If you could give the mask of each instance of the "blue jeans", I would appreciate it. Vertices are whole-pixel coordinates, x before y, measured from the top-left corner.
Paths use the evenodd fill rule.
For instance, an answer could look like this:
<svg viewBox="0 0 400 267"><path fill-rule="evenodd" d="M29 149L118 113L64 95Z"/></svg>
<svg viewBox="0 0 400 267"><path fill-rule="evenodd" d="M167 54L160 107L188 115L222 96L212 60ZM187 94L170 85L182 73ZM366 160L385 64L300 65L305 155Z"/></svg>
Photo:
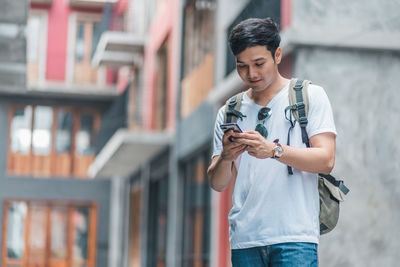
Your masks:
<svg viewBox="0 0 400 267"><path fill-rule="evenodd" d="M242 249L233 249L231 252L232 267L318 267L318 253L317 244L311 243L293 242L291 243L284 243L272 245Z"/></svg>

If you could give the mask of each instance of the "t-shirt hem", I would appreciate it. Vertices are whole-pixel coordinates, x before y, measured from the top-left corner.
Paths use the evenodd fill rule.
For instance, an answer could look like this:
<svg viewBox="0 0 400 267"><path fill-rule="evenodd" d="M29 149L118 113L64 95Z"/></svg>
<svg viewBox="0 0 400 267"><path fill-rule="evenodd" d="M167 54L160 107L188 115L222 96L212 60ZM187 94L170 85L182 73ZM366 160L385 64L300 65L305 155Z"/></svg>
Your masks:
<svg viewBox="0 0 400 267"><path fill-rule="evenodd" d="M286 236L288 237L270 238L258 241L242 242L234 244L231 243L231 249L242 249L256 247L272 245L284 243L295 242L299 242L312 243L319 244L319 238L315 237L305 236Z"/></svg>

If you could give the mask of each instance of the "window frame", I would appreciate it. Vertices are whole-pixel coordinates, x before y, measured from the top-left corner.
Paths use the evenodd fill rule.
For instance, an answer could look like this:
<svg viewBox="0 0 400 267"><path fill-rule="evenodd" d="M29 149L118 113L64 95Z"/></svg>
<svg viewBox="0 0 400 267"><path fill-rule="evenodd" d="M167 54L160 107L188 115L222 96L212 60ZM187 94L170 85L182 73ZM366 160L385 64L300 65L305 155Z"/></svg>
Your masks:
<svg viewBox="0 0 400 267"><path fill-rule="evenodd" d="M180 251L181 258L179 260L181 266L210 266L211 262L211 217L212 213L211 206L211 189L209 186L207 176L207 168L210 162L210 150L207 148L197 152L180 163L180 178L182 186L181 202L182 204L181 230ZM197 211L193 213L193 211L199 203L192 204L190 198L186 200L186 196L191 197L196 196L196 201L203 200L201 207L201 214L198 216ZM201 230L201 236L202 238L200 244L195 244L199 240L196 236L196 230ZM193 219L190 223L185 223L188 215ZM187 224L192 227L192 231L188 230L186 226ZM191 252L184 250L189 247L193 248ZM191 236L188 240L186 234L191 232ZM193 189L194 186L194 191L186 192L187 189ZM197 253L201 250L200 257ZM188 244L186 243L191 241L194 243ZM201 221L194 221L197 219L201 219Z"/></svg>
<svg viewBox="0 0 400 267"><path fill-rule="evenodd" d="M49 15L47 10L39 9L30 9L29 13L28 24L29 20L32 16L39 17L40 21L38 41L39 45L38 51L38 75L36 83L32 83L29 78L28 71L27 74L27 78L28 86L35 85L39 86L39 87L43 85L46 81L46 77L47 47L48 23L48 17ZM30 41L27 35L27 64L28 65L30 64L28 55L29 43Z"/></svg>
<svg viewBox="0 0 400 267"><path fill-rule="evenodd" d="M209 0L210 4L215 6L207 9L199 9L196 5L197 0L189 0L185 6L183 11L184 13L184 19L183 36L184 40L183 51L183 78L185 78L203 62L208 54L214 54L214 50L215 44L213 44L214 40L214 34L215 30L213 26L216 16L216 6L217 2L214 0Z"/></svg>
<svg viewBox="0 0 400 267"><path fill-rule="evenodd" d="M86 84L75 83L75 51L77 30L78 22L83 21L96 23L100 23L102 18L102 14L98 13L86 12L80 12L73 11L70 15L68 25L68 30L67 57L65 74L66 80L66 84L71 86L98 87L107 87L105 76L106 77L107 68L102 66L97 68L97 74L96 83L92 83Z"/></svg>
<svg viewBox="0 0 400 267"><path fill-rule="evenodd" d="M170 62L169 56L170 40L168 36L160 46L157 51L156 56L156 72L155 93L154 104L155 102L154 117L154 128L160 131L165 129L168 127L169 107L168 109L169 89L169 60Z"/></svg>
<svg viewBox="0 0 400 267"><path fill-rule="evenodd" d="M39 105L39 104L18 104L10 106L9 111L7 157L7 173L12 176L27 176L42 177L73 178L88 178L87 173L83 170L87 164L86 170L93 161L95 157L95 150L93 153L86 155L81 155L77 153L75 144L76 140L76 134L80 129L80 116L85 113L90 113L93 117L93 132L90 140L94 140L94 145L96 148L101 119L100 114L100 110L93 108L76 108L69 106ZM35 113L35 108L38 106L44 106L52 108L53 120L51 128L51 150L50 154L43 157L49 157L50 165L49 170L41 172L35 172L33 165L35 159L40 157L40 155L34 155L33 151L32 136L34 127ZM18 155L20 153L11 151L11 126L14 116L14 111L19 108L25 108L30 105L32 108L32 115L30 128L31 134L30 150L27 155ZM56 153L55 141L58 123L58 110L65 110L71 113L73 117L73 122L71 136L71 147L69 153ZM62 164L60 157L64 157L66 161L70 161L69 170L62 173L57 171L59 168L57 164ZM21 171L14 167L15 162L17 157L25 157L25 159L21 159L26 162L27 167Z"/></svg>
<svg viewBox="0 0 400 267"><path fill-rule="evenodd" d="M88 267L96 267L97 235L98 204L91 202L79 201L73 202L42 200L5 199L3 203L3 226L2 253L1 266L6 266L9 264L24 266L28 263L30 233L29 231L31 222L31 213L32 205L37 205L46 209L45 246L45 250L44 264L51 266L52 257L51 254L51 218L50 218L53 208L65 207L68 211L67 224L67 255L64 261L67 267L77 262L73 260L73 249L74 244L73 240L75 235L72 220L74 211L83 206L89 208L88 221L87 259L85 259L83 263ZM22 202L26 204L27 208L27 212L24 223L24 250L21 259L16 259L8 258L7 248L8 212L8 206L14 202Z"/></svg>

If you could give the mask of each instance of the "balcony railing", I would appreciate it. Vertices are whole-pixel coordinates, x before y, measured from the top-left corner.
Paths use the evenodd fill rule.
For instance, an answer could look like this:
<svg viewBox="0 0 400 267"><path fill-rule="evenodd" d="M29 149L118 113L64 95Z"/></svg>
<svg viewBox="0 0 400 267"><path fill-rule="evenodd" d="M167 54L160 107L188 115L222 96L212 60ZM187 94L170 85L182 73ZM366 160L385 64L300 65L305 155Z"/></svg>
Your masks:
<svg viewBox="0 0 400 267"><path fill-rule="evenodd" d="M119 1L117 0L69 0L69 2L70 6L77 7L86 7L97 8L101 8L105 6L107 4L113 4Z"/></svg>
<svg viewBox="0 0 400 267"><path fill-rule="evenodd" d="M45 5L51 5L53 2L53 0L30 0L32 4Z"/></svg>
<svg viewBox="0 0 400 267"><path fill-rule="evenodd" d="M101 37L97 48L92 61L93 66L105 65L112 66L140 65L142 61L142 55L144 47L144 38L135 35L131 33L121 32L108 31L103 33Z"/></svg>

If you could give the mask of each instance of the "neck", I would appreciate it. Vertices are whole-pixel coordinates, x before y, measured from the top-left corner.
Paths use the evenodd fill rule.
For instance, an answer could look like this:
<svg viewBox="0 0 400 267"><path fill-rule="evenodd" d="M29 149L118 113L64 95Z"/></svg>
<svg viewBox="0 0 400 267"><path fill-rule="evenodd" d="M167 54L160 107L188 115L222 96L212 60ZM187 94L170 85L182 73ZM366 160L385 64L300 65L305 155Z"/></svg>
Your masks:
<svg viewBox="0 0 400 267"><path fill-rule="evenodd" d="M263 90L258 91L254 90L251 87L247 92L248 96L257 104L259 105L266 106L273 98L276 95L290 82L290 80L283 77L278 73L277 77L274 80L270 85Z"/></svg>

